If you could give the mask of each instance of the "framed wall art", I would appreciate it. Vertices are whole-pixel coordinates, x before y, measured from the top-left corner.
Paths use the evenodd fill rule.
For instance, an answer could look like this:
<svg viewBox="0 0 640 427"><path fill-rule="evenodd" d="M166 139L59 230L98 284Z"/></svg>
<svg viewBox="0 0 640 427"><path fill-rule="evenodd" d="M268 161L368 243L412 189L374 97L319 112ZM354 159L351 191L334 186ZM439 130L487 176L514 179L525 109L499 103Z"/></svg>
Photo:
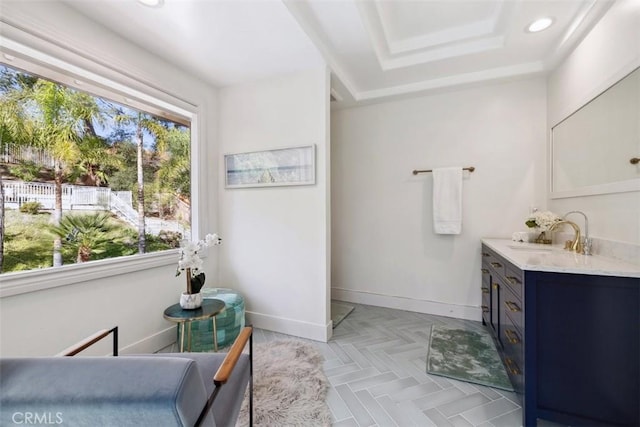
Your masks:
<svg viewBox="0 0 640 427"><path fill-rule="evenodd" d="M225 188L232 188L278 186L305 185L315 184L315 145L302 146L224 155L225 171Z"/></svg>

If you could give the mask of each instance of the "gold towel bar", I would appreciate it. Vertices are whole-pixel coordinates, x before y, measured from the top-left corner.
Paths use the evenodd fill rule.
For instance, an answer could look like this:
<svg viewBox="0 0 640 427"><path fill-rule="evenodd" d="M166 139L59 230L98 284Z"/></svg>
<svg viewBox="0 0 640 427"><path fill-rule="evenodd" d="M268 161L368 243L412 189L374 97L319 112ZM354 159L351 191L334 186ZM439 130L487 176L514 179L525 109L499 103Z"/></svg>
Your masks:
<svg viewBox="0 0 640 427"><path fill-rule="evenodd" d="M420 173L428 173L432 172L431 168L430 170L413 170L413 175L416 175ZM464 167L463 170L467 170L470 172L474 172L475 168L476 167L470 166L472 167Z"/></svg>

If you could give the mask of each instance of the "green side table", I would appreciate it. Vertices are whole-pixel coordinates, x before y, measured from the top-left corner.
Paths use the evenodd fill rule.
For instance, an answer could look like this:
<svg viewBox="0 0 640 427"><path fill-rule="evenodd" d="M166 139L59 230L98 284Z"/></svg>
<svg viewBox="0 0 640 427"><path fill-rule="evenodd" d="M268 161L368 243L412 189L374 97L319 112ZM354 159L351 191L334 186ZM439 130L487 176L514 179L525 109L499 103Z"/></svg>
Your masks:
<svg viewBox="0 0 640 427"><path fill-rule="evenodd" d="M212 299L217 299L225 302L225 310L215 316L216 322L216 338L218 347L223 348L232 344L242 329L245 325L245 304L244 297L237 291L227 288L203 288L201 292L203 296L203 302ZM191 328L192 332L191 337L191 349L195 352L208 352L216 349L216 344L212 338L213 334L213 322L206 320L192 321ZM179 327L178 330L178 343L181 339L181 335Z"/></svg>
<svg viewBox="0 0 640 427"><path fill-rule="evenodd" d="M188 324L188 330L187 351L192 352L192 325L198 321L204 321L212 324L213 347L216 352L218 349L216 316L225 310L225 303L218 299L207 299L203 301L201 308L195 309L183 309L179 304L175 304L165 309L164 314L165 319L178 323L180 339L180 352L184 352L185 330L185 325ZM213 319L210 323L208 319Z"/></svg>

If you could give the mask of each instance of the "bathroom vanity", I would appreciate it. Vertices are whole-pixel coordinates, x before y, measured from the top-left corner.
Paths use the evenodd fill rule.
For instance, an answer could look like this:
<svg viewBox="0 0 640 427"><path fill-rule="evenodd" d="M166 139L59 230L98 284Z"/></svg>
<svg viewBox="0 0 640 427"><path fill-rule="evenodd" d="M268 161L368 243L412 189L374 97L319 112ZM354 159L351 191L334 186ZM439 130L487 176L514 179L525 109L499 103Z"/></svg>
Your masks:
<svg viewBox="0 0 640 427"><path fill-rule="evenodd" d="M509 376L523 406L523 426L535 426L538 418L569 425L603 425L640 426L640 266L599 256L586 256L567 251L555 246L520 243L499 239L482 239L482 321L493 335Z"/></svg>

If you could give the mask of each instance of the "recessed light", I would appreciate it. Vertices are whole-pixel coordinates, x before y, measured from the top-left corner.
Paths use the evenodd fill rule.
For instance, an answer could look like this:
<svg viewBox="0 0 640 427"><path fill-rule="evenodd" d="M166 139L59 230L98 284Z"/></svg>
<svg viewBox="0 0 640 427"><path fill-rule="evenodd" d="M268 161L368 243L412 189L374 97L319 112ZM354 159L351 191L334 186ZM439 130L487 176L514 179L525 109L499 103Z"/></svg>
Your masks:
<svg viewBox="0 0 640 427"><path fill-rule="evenodd" d="M554 21L553 18L549 17L544 17L538 19L534 21L527 27L527 31L531 33L539 32L544 30L548 28L552 25Z"/></svg>
<svg viewBox="0 0 640 427"><path fill-rule="evenodd" d="M163 5L164 1L165 0L136 0L140 3L146 6L153 7L160 7Z"/></svg>
<svg viewBox="0 0 640 427"><path fill-rule="evenodd" d="M5 53L3 56L5 56L3 57L9 61L11 61L15 60L15 56Z"/></svg>

